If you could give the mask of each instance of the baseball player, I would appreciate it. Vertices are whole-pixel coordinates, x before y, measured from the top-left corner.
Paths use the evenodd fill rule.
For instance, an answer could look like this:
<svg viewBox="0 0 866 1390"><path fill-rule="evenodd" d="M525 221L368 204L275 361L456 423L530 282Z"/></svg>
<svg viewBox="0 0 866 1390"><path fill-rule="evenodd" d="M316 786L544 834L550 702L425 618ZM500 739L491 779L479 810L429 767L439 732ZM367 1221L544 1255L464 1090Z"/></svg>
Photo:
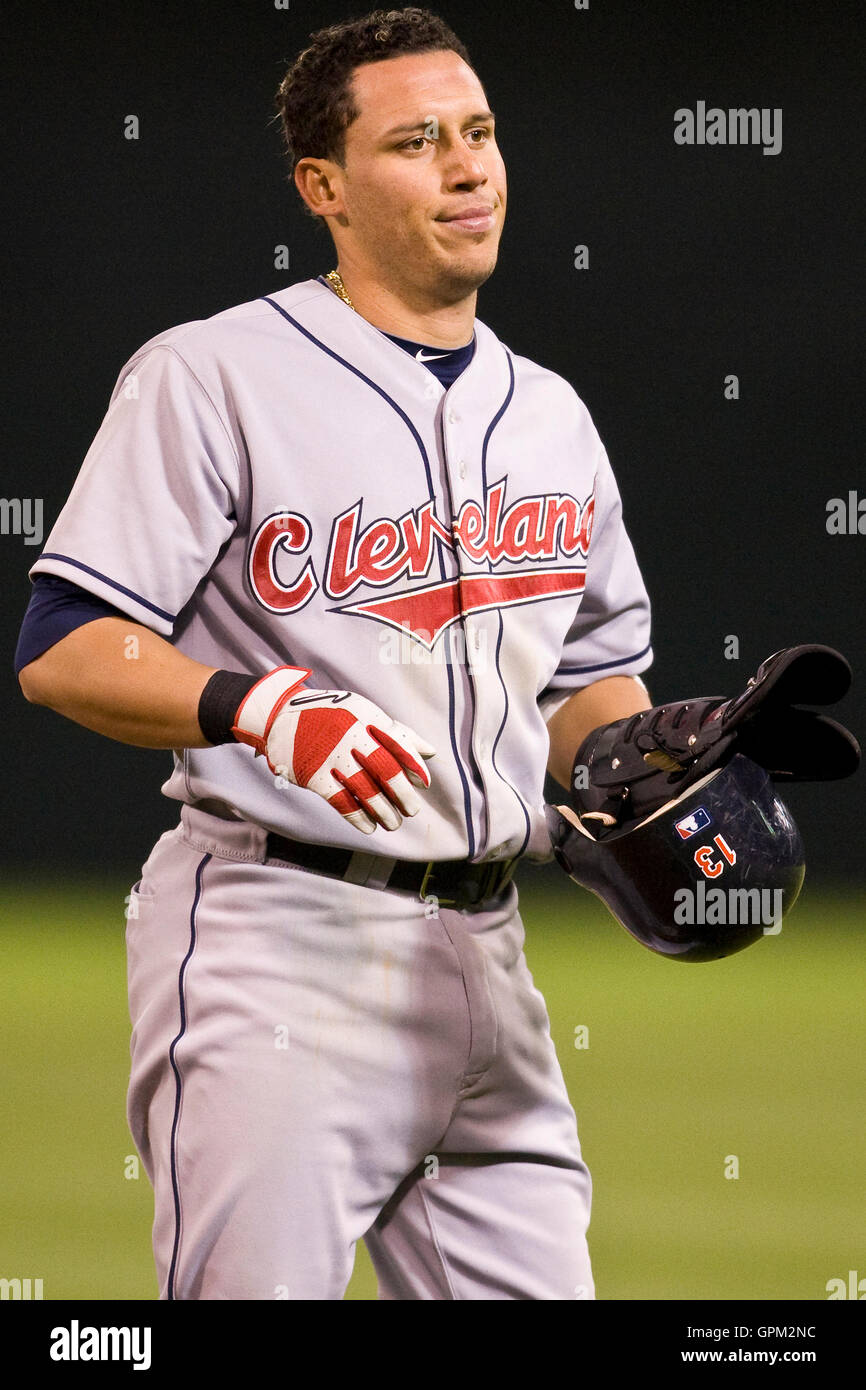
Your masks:
<svg viewBox="0 0 866 1390"><path fill-rule="evenodd" d="M128 1122L155 1192L154 1249L161 1299L341 1299L359 1238L368 1244L383 1299L575 1299L595 1296L586 1238L592 1188L541 997L527 967L513 875L519 861L551 857L542 799L545 768L568 784L575 751L593 728L650 707L640 675L650 664L649 608L607 456L587 410L566 380L509 350L476 315L477 290L494 271L506 207L506 175L486 94L459 39L434 14L415 8L371 15L315 33L282 82L278 101L296 189L332 235L339 268L152 338L123 365L101 426L38 562L16 662L25 696L115 740L175 753L164 794L180 803L178 825L158 839L130 896L127 935L132 1040Z"/></svg>

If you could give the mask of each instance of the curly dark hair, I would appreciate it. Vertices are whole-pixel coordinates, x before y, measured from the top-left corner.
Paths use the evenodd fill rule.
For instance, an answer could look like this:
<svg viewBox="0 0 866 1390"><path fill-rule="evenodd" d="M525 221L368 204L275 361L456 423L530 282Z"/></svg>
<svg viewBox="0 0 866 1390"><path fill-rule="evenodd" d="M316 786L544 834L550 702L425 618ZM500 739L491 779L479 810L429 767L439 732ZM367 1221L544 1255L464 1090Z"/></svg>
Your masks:
<svg viewBox="0 0 866 1390"><path fill-rule="evenodd" d="M344 165L347 129L360 114L352 98L351 79L355 67L410 53L453 51L470 64L468 51L446 23L432 12L414 6L399 10L376 10L362 17L324 28L312 34L310 44L295 60L282 80L275 99L290 167L290 179L299 160L308 156L327 158Z"/></svg>

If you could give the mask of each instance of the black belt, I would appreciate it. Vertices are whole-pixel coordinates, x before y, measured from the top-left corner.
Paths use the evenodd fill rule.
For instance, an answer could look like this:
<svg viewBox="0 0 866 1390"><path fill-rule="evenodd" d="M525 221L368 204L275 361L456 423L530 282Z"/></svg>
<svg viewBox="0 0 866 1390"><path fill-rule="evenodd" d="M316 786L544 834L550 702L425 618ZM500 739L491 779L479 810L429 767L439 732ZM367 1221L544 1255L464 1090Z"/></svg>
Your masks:
<svg viewBox="0 0 866 1390"><path fill-rule="evenodd" d="M477 906L498 895L509 881L519 860L515 859L474 863L465 860L435 862L395 861L389 874L370 873L370 886L412 892L422 900L435 899L438 905L460 909ZM374 856L356 855L351 851L296 841L269 831L266 846L267 858L282 860L334 879L346 879L352 864L357 864L359 856L375 866Z"/></svg>

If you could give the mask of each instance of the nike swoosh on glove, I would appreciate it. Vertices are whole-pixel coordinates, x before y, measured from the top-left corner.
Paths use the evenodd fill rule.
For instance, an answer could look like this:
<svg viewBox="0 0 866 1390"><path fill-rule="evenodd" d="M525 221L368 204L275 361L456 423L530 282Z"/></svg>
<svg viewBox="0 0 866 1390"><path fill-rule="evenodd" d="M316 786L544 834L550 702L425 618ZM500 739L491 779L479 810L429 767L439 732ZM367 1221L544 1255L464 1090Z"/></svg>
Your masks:
<svg viewBox="0 0 866 1390"><path fill-rule="evenodd" d="M385 830L397 830L404 817L413 817L423 805L414 788L427 789L432 782L424 760L435 755L435 749L406 725L393 720L377 704L351 691L309 689L302 684L310 671L285 666L269 673L250 690L238 709L232 731L237 740L254 748L257 756L264 755L273 774L318 794L360 832L371 835L379 825Z"/></svg>

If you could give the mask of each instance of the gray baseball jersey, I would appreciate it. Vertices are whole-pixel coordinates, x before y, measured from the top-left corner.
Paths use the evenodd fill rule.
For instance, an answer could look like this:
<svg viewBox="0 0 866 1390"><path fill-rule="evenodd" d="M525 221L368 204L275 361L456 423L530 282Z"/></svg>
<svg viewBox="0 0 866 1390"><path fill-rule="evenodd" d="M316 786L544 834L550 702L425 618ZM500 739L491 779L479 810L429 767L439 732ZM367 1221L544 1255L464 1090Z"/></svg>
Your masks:
<svg viewBox="0 0 866 1390"><path fill-rule="evenodd" d="M422 811L374 847L403 860L548 857L549 841L541 806L548 743L545 719L571 692L608 674L639 674L651 664L648 600L622 520L620 498L604 447L583 404L567 381L510 350L478 319L474 359L447 392L427 369L314 279L157 335L132 356L119 375L107 413L32 574L55 573L103 598L204 664L258 675L285 663L310 669L309 686L355 690L419 732L437 748ZM361 836L318 797L276 778L245 746L177 750L165 794L207 812L254 823L292 838L359 849Z"/></svg>

